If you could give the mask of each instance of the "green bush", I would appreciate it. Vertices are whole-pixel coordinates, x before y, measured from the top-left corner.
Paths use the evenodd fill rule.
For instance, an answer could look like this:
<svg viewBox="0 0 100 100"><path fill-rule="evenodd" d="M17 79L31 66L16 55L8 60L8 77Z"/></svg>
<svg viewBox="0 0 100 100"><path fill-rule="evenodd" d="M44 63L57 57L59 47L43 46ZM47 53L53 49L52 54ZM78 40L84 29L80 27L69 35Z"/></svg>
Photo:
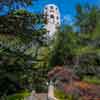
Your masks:
<svg viewBox="0 0 100 100"><path fill-rule="evenodd" d="M26 91L23 92L14 94L15 95L8 96L7 95L6 100L24 100L24 98L30 95L30 93Z"/></svg>
<svg viewBox="0 0 100 100"><path fill-rule="evenodd" d="M89 83L100 85L100 78L93 76L94 77L90 76L84 76L83 80Z"/></svg>
<svg viewBox="0 0 100 100"><path fill-rule="evenodd" d="M54 93L56 98L58 98L58 100L74 100L73 96L68 94L66 94L62 91L58 89L55 89Z"/></svg>
<svg viewBox="0 0 100 100"><path fill-rule="evenodd" d="M59 89L55 89L54 93L55 97L59 100L82 100L82 99L79 95L75 93L76 94L72 94L68 93L70 94L65 94L64 92Z"/></svg>

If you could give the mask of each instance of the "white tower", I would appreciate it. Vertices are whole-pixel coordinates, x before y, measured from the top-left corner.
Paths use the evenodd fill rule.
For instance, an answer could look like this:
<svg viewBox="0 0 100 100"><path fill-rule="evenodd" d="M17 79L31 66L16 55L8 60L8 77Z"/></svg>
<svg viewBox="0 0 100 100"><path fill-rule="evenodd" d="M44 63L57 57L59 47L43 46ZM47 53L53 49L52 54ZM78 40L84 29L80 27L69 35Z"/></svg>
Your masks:
<svg viewBox="0 0 100 100"><path fill-rule="evenodd" d="M49 4L45 6L44 11L44 17L46 21L45 22L45 28L47 31L50 38L52 37L57 30L57 27L59 27L61 23L60 22L60 14L59 10L57 6L53 4Z"/></svg>

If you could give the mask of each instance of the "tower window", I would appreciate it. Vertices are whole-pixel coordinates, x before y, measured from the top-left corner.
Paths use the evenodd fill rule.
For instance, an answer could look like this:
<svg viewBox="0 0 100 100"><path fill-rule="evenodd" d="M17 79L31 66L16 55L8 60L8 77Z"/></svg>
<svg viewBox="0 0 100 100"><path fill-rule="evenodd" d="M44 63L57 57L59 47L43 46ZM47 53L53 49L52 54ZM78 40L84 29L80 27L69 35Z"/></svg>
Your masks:
<svg viewBox="0 0 100 100"><path fill-rule="evenodd" d="M45 9L47 10L47 6Z"/></svg>
<svg viewBox="0 0 100 100"><path fill-rule="evenodd" d="M57 20L59 19L58 15L57 18L56 16Z"/></svg>
<svg viewBox="0 0 100 100"><path fill-rule="evenodd" d="M61 23L57 22L58 25Z"/></svg>
<svg viewBox="0 0 100 100"><path fill-rule="evenodd" d="M53 6L50 6L51 9L53 9Z"/></svg>
<svg viewBox="0 0 100 100"><path fill-rule="evenodd" d="M54 15L50 15L50 18L54 18Z"/></svg>

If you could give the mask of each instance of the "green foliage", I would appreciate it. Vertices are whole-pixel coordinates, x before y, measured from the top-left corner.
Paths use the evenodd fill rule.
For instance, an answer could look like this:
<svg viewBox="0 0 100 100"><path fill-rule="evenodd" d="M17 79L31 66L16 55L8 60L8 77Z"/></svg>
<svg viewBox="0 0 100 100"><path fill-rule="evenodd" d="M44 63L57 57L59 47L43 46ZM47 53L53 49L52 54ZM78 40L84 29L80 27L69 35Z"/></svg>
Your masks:
<svg viewBox="0 0 100 100"><path fill-rule="evenodd" d="M18 93L15 94L10 96L6 97L6 100L24 100L25 98L26 97L30 95L30 93L25 91L24 92Z"/></svg>
<svg viewBox="0 0 100 100"><path fill-rule="evenodd" d="M34 87L37 92L47 92L47 84L46 84L48 80L47 78L47 74L49 70L48 64L49 54L49 48L47 47L41 47L38 51L37 57L37 61L33 66L35 70L34 75L34 82L35 86Z"/></svg>
<svg viewBox="0 0 100 100"><path fill-rule="evenodd" d="M75 33L74 34L73 30L71 26L67 26L61 29L61 30L57 32L54 40L51 52L50 63L52 64L49 66L62 65L63 65L67 63L66 61L69 56L72 57L74 54L74 47L75 49L77 45L76 45L78 41L78 40Z"/></svg>
<svg viewBox="0 0 100 100"><path fill-rule="evenodd" d="M55 89L54 93L56 98L58 98L60 100L66 100L67 98L65 93L57 89ZM72 99L71 98L71 100L72 100Z"/></svg>
<svg viewBox="0 0 100 100"><path fill-rule="evenodd" d="M79 45L78 43L79 47L74 49L75 54L79 57L77 63L78 61L76 71L77 72L79 76L89 75L96 76L96 77L99 76L99 69L100 55L99 57L100 53L100 49L99 51L100 45L100 33L99 35L100 29L99 31L100 21L99 17L100 15L100 9L94 6L88 5L87 5L83 7L80 5L78 5L77 8L76 24L80 30L80 32L79 32L77 37L79 38L79 43L78 41Z"/></svg>
<svg viewBox="0 0 100 100"><path fill-rule="evenodd" d="M76 20L76 25L79 26L81 33L92 33L96 27L97 24L99 19L100 13L99 15L100 12L98 8L94 6L92 6L88 4L83 7L79 4L79 6L78 4L76 9L77 13L76 19L77 21Z"/></svg>
<svg viewBox="0 0 100 100"><path fill-rule="evenodd" d="M6 0L8 1L4 0L0 0L0 3L3 3L3 5L11 6L15 1L15 0ZM29 5L30 4L32 4L32 0L16 0L16 4L17 3L21 3L24 4L25 3Z"/></svg>
<svg viewBox="0 0 100 100"><path fill-rule="evenodd" d="M76 100L73 95L67 94L66 94L62 91L58 89L55 89L54 93L56 98L60 100ZM79 100L79 98L76 99Z"/></svg>
<svg viewBox="0 0 100 100"><path fill-rule="evenodd" d="M3 47L1 48L0 49L0 63L1 61L0 66L0 82L1 80L0 85L0 96L11 94L12 94L20 90L29 89L30 91L31 87L32 89L30 79L34 78L33 77L32 64L31 65L30 60L32 63L33 59L31 56L23 54L22 52L10 50L11 49Z"/></svg>
<svg viewBox="0 0 100 100"><path fill-rule="evenodd" d="M83 77L90 74L92 78L94 75L95 77L100 76L100 73L98 69L100 64L100 18L100 11L98 8L94 7L87 6L85 7L81 7L81 5L77 5L77 13L75 27L76 28L80 29L79 33L74 31L74 26L65 26L60 28L53 38L53 40L49 46L47 44L47 39L43 36L46 34L46 30L42 28L44 23L43 15L39 14L34 14L30 13L25 10L18 10L14 12L13 12L6 16L0 17L0 96L10 95L21 92L19 91L22 90L26 90L30 91L34 89L38 92L47 92L47 88L46 84L47 80L47 73L50 69L50 68L55 66L58 65L64 65L73 66L74 69L79 76L83 78L83 80L94 83L99 84L99 80L98 82L97 79L93 78L93 80L87 79ZM74 100L72 95L65 95L62 91L56 90L55 91L55 95L62 100ZM23 97L23 95L16 94L16 95L9 97L13 100L18 97L18 99Z"/></svg>
<svg viewBox="0 0 100 100"><path fill-rule="evenodd" d="M94 84L100 85L100 81L99 77L91 76L93 77L89 76L84 76L83 80L89 83Z"/></svg>
<svg viewBox="0 0 100 100"><path fill-rule="evenodd" d="M11 95L17 93L21 90L26 90L30 91L33 89L37 90L38 91L44 91L48 90L46 88L47 77L46 77L47 69L45 68L46 70L42 70L47 66L47 62L48 56L47 58L48 52L49 51L45 49L46 47L45 39L43 35L46 34L46 33L42 26L43 23L42 16L29 13L23 10L18 10L3 18L2 16L0 19L4 20L0 24L8 27L6 27L8 31L5 32L5 27L1 27L0 38L0 96ZM40 56L45 50L45 52L47 51L46 55ZM39 51L41 47L45 47L44 48L39 54ZM38 25L39 23L41 26L42 27L34 27ZM29 28L30 26L35 26L31 29ZM5 21L4 21L6 18L6 24ZM14 27L14 25L17 26L15 27ZM18 29L15 28L17 27L18 28ZM27 29L28 26L29 29ZM41 82L41 86L40 84ZM11 27L13 28L10 28Z"/></svg>
<svg viewBox="0 0 100 100"><path fill-rule="evenodd" d="M100 18L99 20L100 14L100 9L97 7L90 5L83 6L79 5L77 7L77 12L76 21L74 25L75 26L71 26L61 27L61 30L56 33L53 43L51 47L51 51L50 60L49 58L50 64L48 64L52 67L58 65L64 65L68 66L71 68L73 68L73 72L74 71L81 77L83 77L85 75L89 75L98 77L99 76L100 76L99 66L100 64L100 33ZM79 29L80 30L76 32L72 29L75 28ZM73 66L71 67L69 66Z"/></svg>
<svg viewBox="0 0 100 100"><path fill-rule="evenodd" d="M43 31L43 19L42 15L37 14L36 16L36 14L32 14L28 12L25 10L18 10L14 12L9 14L10 15L4 16L2 17L1 15L0 19L0 23L1 21L0 26L0 34L8 34L13 36L17 36L16 35L22 38L22 37L26 39L24 40L28 40L32 39L31 40L36 38L36 40L38 36L41 36L39 37L44 36L42 35L46 33L44 29ZM37 26L39 25L42 27ZM37 30L38 28L38 32ZM25 38L26 37L28 38Z"/></svg>

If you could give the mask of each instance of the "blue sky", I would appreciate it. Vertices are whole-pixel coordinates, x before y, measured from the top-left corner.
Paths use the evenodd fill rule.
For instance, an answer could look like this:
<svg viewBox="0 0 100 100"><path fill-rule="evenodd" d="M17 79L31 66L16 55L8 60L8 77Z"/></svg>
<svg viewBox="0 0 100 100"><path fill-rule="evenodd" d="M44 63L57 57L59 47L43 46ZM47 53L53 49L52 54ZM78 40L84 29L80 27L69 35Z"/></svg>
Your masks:
<svg viewBox="0 0 100 100"><path fill-rule="evenodd" d="M66 22L72 24L74 19L75 13L76 15L75 8L78 3L79 3L83 5L87 3L92 4L98 5L99 7L100 3L100 0L38 0L38 1L34 3L35 4L29 7L28 8L29 11L39 13L37 12L42 12L43 11L43 7L47 4L51 3L56 4L59 8L61 13L61 17L62 21L66 21L64 20L68 21Z"/></svg>
<svg viewBox="0 0 100 100"><path fill-rule="evenodd" d="M66 14L69 14L74 15L75 13L75 6L79 3L83 5L87 3L92 4L100 5L100 0L38 0L38 1L34 3L35 4L27 8L31 11L34 12L40 12L44 9L43 8L46 4L50 4L51 3L56 4L59 8L61 12L62 16Z"/></svg>
<svg viewBox="0 0 100 100"><path fill-rule="evenodd" d="M67 23L71 23L70 24L73 22L75 14L76 13L75 10L76 5L79 3L83 5L87 3L94 4L100 6L100 0L37 0L37 1L33 3L34 4L28 7L27 8L28 11L35 13L41 13L42 12L45 5L48 4L52 3L57 5L58 6L60 10L62 22L64 20L65 21L66 19ZM5 12L9 12L8 11L7 7L4 8ZM4 13L3 11L2 13Z"/></svg>

